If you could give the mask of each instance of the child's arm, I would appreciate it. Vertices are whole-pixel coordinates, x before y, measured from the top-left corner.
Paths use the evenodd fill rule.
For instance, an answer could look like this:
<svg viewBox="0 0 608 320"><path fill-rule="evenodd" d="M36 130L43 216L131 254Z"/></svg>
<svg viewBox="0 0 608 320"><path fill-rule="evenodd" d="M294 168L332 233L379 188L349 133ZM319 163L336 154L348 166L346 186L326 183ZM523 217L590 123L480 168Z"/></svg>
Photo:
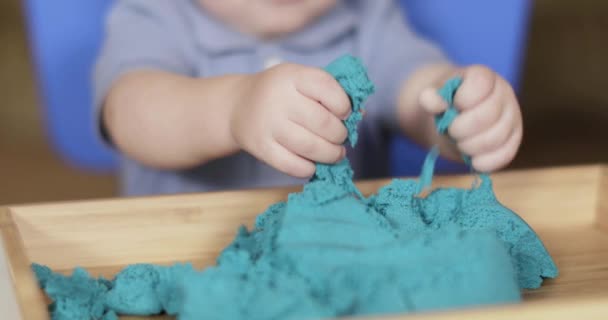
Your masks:
<svg viewBox="0 0 608 320"><path fill-rule="evenodd" d="M482 171L492 171L505 166L515 155L521 141L522 133L522 121L518 103L510 85L493 71L477 66L461 68L451 65L438 46L415 34L396 1L364 2L373 7L381 18L375 19L369 23L370 44L366 47L374 58L368 61L370 76L377 83L378 92L370 99L376 106L375 112L371 107L367 116L378 122L389 130L404 132L413 140L426 148L439 143L443 156L453 159L461 159L460 152L471 155L475 169ZM451 126L448 133L457 141L455 145L445 136L440 136L436 133L433 116L447 107L436 92L450 78L457 75L463 76L464 80L455 97L455 103L461 112Z"/></svg>
<svg viewBox="0 0 608 320"><path fill-rule="evenodd" d="M415 72L401 89L398 104L398 115L401 127L414 140L426 146L439 144L442 154L450 159L460 159L460 152L471 156L473 166L476 170L484 172L497 170L509 164L515 156L522 140L523 128L522 119L519 105L513 90L509 83L490 69L480 66L473 66L460 69L447 64L434 64L422 68ZM432 116L445 110L447 106L436 91L447 79L457 75L463 76L463 83L455 95L454 104L461 112L449 129L449 136L455 140L455 145L447 136L440 136L436 131Z"/></svg>
<svg viewBox="0 0 608 320"><path fill-rule="evenodd" d="M98 58L94 75L94 122L106 131L99 130L99 138L109 139L123 153L134 160L152 167L174 170L193 167L243 150L285 173L299 177L311 176L314 171L314 162L333 162L342 158L345 152L341 143L345 140L347 132L340 119L350 111L349 99L335 79L323 70L297 65L280 65L257 74L245 75L205 76L211 63L200 55L211 49L200 41L199 26L193 26L199 17L190 1L140 0L121 0L114 3L106 24L106 38Z"/></svg>
<svg viewBox="0 0 608 320"><path fill-rule="evenodd" d="M307 177L314 173L314 162L336 162L344 157L345 151L341 143L346 139L347 131L341 121L350 111L349 99L336 81L324 70L297 65L283 64L257 74L249 75L234 75L197 79L161 71L146 70L132 71L119 78L110 89L102 109L104 124L112 140L121 151L130 157L149 166L170 169L177 169L191 167L244 150L281 171L296 177Z"/></svg>
<svg viewBox="0 0 608 320"><path fill-rule="evenodd" d="M226 103L234 97L233 90L244 80L244 76L229 76L206 79L196 79L164 71L147 70L131 71L117 80L109 91L102 109L102 117L104 125L114 145L127 156L151 167L174 169L191 167L204 162L234 153L239 150L231 134L228 121L233 103Z"/></svg>

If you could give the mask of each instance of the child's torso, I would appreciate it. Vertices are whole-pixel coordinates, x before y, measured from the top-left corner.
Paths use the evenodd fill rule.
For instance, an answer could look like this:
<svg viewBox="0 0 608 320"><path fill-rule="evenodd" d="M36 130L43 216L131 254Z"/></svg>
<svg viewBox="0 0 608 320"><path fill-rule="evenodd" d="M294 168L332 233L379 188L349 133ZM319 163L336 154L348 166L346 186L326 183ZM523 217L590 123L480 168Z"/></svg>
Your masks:
<svg viewBox="0 0 608 320"><path fill-rule="evenodd" d="M373 6L365 2L351 0L341 2L332 12L299 32L274 42L260 42L232 30L201 11L194 1L176 1L176 6L181 6L183 23L189 26L187 34L178 36L189 44L180 49L192 75L198 77L209 77L235 73L256 73L277 63L287 62L319 67L323 67L341 55L350 54L361 58L366 65L373 64L375 48L370 45L369 34L365 35L365 20L358 7ZM208 163L196 168L179 172L166 172L144 167L127 159L123 159L123 193L131 195L194 192L303 184L304 180L287 176L244 152ZM348 157L355 171L355 178L368 178L388 175L388 156L385 130L375 115L380 99L372 96L366 104L368 111L360 126L360 139L356 149L348 149Z"/></svg>

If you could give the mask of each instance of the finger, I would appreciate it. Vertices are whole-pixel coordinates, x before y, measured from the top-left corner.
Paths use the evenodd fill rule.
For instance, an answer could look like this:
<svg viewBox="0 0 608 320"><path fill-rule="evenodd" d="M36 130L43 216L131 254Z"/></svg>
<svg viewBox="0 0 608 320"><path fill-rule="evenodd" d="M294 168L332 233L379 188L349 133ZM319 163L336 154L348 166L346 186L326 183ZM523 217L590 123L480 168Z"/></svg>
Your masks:
<svg viewBox="0 0 608 320"><path fill-rule="evenodd" d="M290 151L278 143L274 142L270 143L264 154L263 160L271 166L280 171L288 175L299 178L307 178L312 176L315 172L316 168L314 163L299 156Z"/></svg>
<svg viewBox="0 0 608 320"><path fill-rule="evenodd" d="M346 139L348 132L343 122L332 113L315 101L307 100L303 106L296 107L289 109L288 119L297 124L320 136L326 140L335 144L342 144Z"/></svg>
<svg viewBox="0 0 608 320"><path fill-rule="evenodd" d="M448 130L449 134L456 140L464 140L486 130L496 123L501 115L504 107L502 101L502 93L500 90L496 90L493 94L474 108L463 111L454 121Z"/></svg>
<svg viewBox="0 0 608 320"><path fill-rule="evenodd" d="M489 97L493 92L496 86L498 76L491 70L484 66L471 66L464 71L463 82L457 91L454 97L454 105L460 110L465 110L473 108Z"/></svg>
<svg viewBox="0 0 608 320"><path fill-rule="evenodd" d="M478 156L473 158L473 166L477 171L484 172L491 172L503 168L511 162L517 153L522 138L523 130L523 126L518 126L505 144L500 148L492 152Z"/></svg>
<svg viewBox="0 0 608 320"><path fill-rule="evenodd" d="M304 76L298 78L296 85L296 89L303 95L313 100L318 102L340 119L346 119L351 111L351 105L349 97L337 81L328 73L319 69L315 69Z"/></svg>
<svg viewBox="0 0 608 320"><path fill-rule="evenodd" d="M432 88L427 88L422 91L419 97L419 103L426 112L433 114L438 114L446 110L448 106L447 102L443 100L441 96L438 93L436 89Z"/></svg>
<svg viewBox="0 0 608 320"><path fill-rule="evenodd" d="M295 123L291 122L291 123L284 125L281 130L275 137L276 141L289 150L306 159L322 163L335 163L342 159L345 155L345 148L340 145L334 144L313 133L305 128Z"/></svg>
<svg viewBox="0 0 608 320"><path fill-rule="evenodd" d="M458 142L458 146L461 151L467 155L474 156L485 153L488 153L497 149L504 145L511 135L512 135L515 128L520 123L516 123L515 116L515 108L507 106L504 110L497 123L485 131L468 139Z"/></svg>

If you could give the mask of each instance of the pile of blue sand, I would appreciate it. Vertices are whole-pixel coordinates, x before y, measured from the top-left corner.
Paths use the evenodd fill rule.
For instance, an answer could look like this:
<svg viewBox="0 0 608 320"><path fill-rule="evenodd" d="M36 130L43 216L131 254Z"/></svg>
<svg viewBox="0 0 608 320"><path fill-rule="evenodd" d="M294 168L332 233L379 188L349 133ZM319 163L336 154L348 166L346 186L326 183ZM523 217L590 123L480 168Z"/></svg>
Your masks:
<svg viewBox="0 0 608 320"><path fill-rule="evenodd" d="M496 201L489 176L480 175L480 184L470 189L438 189L421 198L419 192L430 184L437 151L429 152L419 181L396 179L370 197L364 197L352 181L353 173L347 159L335 165L318 164L316 174L304 187L301 193L290 194L287 201L274 204L258 217L253 231L241 228L232 244L223 250L215 265L199 272L187 264L164 267L145 264L128 266L111 281L91 278L83 269L77 268L71 277L55 274L45 266L33 265L41 286L53 301L51 308L53 319L116 319L116 314L135 315L171 314L183 320L206 319L307 319L339 316L402 313L514 302L521 301L520 288L539 288L544 278L557 276L557 268L535 233L522 219ZM374 90L365 70L356 58L344 55L326 68L339 82L351 98L353 113L345 123L349 131L349 141L354 146L357 138L356 131L364 101ZM450 104L448 111L437 118L438 131L445 132L457 112L450 102L461 81L453 78L440 92Z"/></svg>

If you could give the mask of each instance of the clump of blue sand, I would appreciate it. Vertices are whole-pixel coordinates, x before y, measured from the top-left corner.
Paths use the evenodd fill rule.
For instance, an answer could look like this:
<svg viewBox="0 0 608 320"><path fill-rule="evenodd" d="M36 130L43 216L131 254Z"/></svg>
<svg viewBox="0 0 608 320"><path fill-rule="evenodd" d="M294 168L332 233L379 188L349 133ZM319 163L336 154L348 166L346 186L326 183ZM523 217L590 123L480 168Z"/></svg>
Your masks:
<svg viewBox="0 0 608 320"><path fill-rule="evenodd" d="M302 192L289 195L287 201L274 204L258 217L253 229L240 228L233 242L219 255L216 265L200 271L187 264L160 266L141 264L128 266L111 281L92 277L83 269L77 268L71 276L60 275L41 265L32 265L39 282L53 302L50 307L53 319L117 319L117 315L152 315L163 313L174 315L183 320L206 319L308 319L340 316L392 314L519 302L522 288L538 288L544 279L557 276L557 268L534 231L517 215L496 200L489 176L480 173L479 184L469 189L436 189L423 198L419 193L430 185L437 150L430 151L419 180L395 180L370 197L364 197L352 181L353 173L347 159L335 165L318 164L316 174L303 188ZM354 112L345 122L349 132L349 142L354 146L357 139L356 125L360 120L364 101L375 89L357 58L344 56L326 67L348 93ZM451 108L437 118L437 129L444 134L457 113L451 103L461 79L451 79L440 92Z"/></svg>

